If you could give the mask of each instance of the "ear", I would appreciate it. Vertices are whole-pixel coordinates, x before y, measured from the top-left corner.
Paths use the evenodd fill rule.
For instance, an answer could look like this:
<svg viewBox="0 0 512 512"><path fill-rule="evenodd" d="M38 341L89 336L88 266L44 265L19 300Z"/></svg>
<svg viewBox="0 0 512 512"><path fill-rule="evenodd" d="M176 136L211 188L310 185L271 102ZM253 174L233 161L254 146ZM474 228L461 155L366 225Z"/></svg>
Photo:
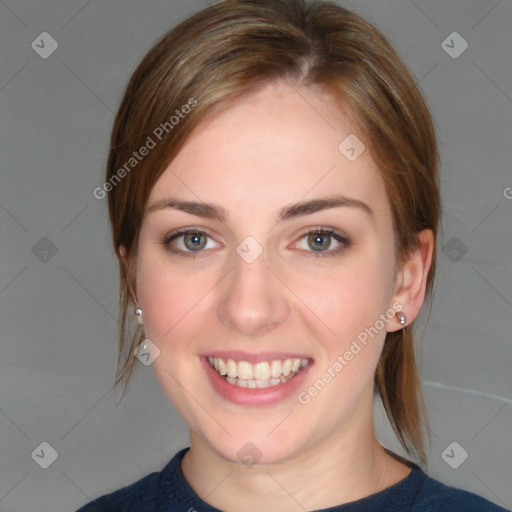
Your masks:
<svg viewBox="0 0 512 512"><path fill-rule="evenodd" d="M418 315L424 301L426 289L426 280L432 261L434 246L434 238L432 230L427 229L419 232L419 244L402 268L397 273L395 284L395 289L391 304L396 306L392 309L404 311L406 320L404 325L409 325ZM392 332L404 328L396 317L389 321L387 331ZM396 308L398 302L400 309Z"/></svg>
<svg viewBox="0 0 512 512"><path fill-rule="evenodd" d="M127 272L128 270L128 265L127 252L125 246L121 245L119 247L119 252L121 259L121 263L124 267Z"/></svg>
<svg viewBox="0 0 512 512"><path fill-rule="evenodd" d="M127 252L125 246L121 245L119 247L119 252L121 259L121 261L125 268L128 274L128 267ZM136 290L134 284L136 283L129 282L129 287L132 294L132 296L135 302Z"/></svg>

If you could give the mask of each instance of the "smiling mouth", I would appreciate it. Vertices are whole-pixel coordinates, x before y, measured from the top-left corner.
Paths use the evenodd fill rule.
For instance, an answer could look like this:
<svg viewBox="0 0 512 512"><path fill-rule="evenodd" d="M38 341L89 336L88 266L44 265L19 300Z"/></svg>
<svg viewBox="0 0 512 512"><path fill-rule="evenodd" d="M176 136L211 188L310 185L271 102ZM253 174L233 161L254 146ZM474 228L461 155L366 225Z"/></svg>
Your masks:
<svg viewBox="0 0 512 512"><path fill-rule="evenodd" d="M294 377L310 364L310 359L302 359L298 358L286 359L279 359L268 361L263 361L253 364L246 361L236 361L232 359L227 359L209 356L207 359L211 367L222 377L229 383L244 388L264 388L278 385L286 382Z"/></svg>

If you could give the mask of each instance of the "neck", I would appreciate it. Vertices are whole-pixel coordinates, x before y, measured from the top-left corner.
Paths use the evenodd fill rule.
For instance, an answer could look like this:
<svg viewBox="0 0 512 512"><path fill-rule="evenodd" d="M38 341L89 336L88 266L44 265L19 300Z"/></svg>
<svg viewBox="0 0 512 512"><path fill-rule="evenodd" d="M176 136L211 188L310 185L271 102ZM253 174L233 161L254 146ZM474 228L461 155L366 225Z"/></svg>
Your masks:
<svg viewBox="0 0 512 512"><path fill-rule="evenodd" d="M283 510L309 510L332 507L360 499L382 490L405 478L411 469L388 454L376 439L373 428L373 408L366 417L359 416L358 421L337 431L317 444L305 448L297 455L281 463L248 467L222 458L202 437L191 432L191 448L183 458L181 466L186 480L199 497L211 505L227 512L242 510L247 512Z"/></svg>

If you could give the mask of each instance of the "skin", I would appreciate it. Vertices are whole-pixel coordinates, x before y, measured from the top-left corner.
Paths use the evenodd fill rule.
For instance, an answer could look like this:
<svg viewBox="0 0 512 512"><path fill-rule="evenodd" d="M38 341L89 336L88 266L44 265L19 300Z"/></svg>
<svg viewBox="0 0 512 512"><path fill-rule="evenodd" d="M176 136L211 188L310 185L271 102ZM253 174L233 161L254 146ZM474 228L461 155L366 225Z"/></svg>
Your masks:
<svg viewBox="0 0 512 512"><path fill-rule="evenodd" d="M410 473L410 467L386 453L375 437L373 426L373 381L386 332L403 328L396 317L390 319L373 339L306 405L299 403L296 394L277 404L262 407L233 404L214 392L198 357L214 350L279 351L303 354L315 361L301 390L306 390L349 348L352 341L398 301L409 325L423 306L426 276L432 259L433 236L429 229L421 233L421 245L400 271L396 272L391 213L382 180L368 151L351 163L337 147L353 130L345 114L333 109L327 97L312 89L293 88L284 81L268 85L234 104L230 109L197 129L151 190L148 206L168 196L223 205L229 214L224 223L168 208L146 213L141 227L134 289L144 317L145 334L162 352L152 365L161 386L190 429L191 448L182 461L182 471L194 491L209 504L226 511L289 511L325 508L356 500L396 484ZM359 208L337 207L275 223L279 209L292 203L333 194L341 194L364 201L375 212L372 217ZM168 233L183 227L198 228L210 236L201 252L194 252L181 236L170 245L195 256L186 258L173 253L161 243ZM318 257L317 245L304 232L319 226L333 229L350 240L348 247L328 236L322 253L339 251L329 257ZM238 256L236 248L250 234L264 250L252 264ZM249 441L263 454L254 467L243 466L236 453Z"/></svg>

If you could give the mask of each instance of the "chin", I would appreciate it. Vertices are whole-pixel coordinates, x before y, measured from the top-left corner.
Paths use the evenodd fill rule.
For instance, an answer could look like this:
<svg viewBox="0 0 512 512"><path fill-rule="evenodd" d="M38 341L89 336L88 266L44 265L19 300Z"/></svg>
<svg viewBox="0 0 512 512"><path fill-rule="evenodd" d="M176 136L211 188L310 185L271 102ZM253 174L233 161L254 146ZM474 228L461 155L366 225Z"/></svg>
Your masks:
<svg viewBox="0 0 512 512"><path fill-rule="evenodd" d="M232 437L223 431L222 437L215 434L206 437L202 436L213 451L228 462L243 465L247 467L281 464L299 455L304 450L303 446L306 440L306 434L303 429L297 433L305 438L301 441L288 430L282 428L280 432L274 431L265 439L266 433L272 430L257 424L252 427L243 428L240 424L238 432L231 430Z"/></svg>

